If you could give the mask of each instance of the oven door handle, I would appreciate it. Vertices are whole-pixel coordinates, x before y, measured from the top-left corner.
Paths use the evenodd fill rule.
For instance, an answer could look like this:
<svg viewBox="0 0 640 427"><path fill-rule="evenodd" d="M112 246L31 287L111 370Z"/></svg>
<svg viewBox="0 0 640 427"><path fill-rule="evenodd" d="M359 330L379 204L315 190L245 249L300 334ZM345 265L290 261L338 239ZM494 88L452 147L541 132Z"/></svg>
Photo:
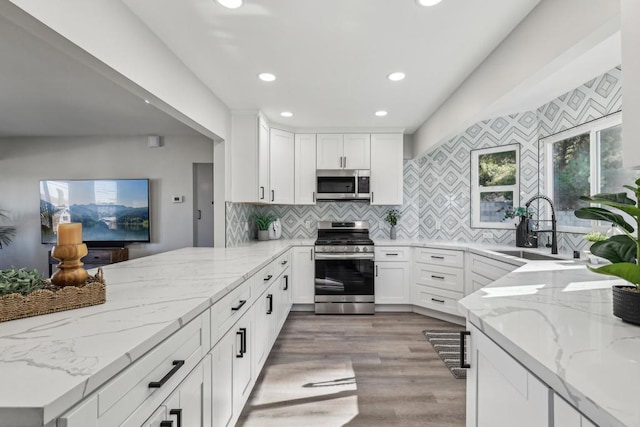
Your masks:
<svg viewBox="0 0 640 427"><path fill-rule="evenodd" d="M374 253L323 253L315 252L315 260L351 260L355 259L368 260L374 260Z"/></svg>

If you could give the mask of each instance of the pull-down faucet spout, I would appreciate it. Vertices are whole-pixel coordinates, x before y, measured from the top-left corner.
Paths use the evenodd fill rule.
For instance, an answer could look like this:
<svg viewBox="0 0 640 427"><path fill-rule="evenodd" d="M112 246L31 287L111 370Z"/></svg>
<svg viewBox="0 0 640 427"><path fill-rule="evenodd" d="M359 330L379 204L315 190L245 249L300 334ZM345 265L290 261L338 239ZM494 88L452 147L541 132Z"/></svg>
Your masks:
<svg viewBox="0 0 640 427"><path fill-rule="evenodd" d="M551 208L552 235L551 252L553 254L558 254L557 237L557 224L554 206L553 201L548 197L544 195L535 195L526 202L525 207L528 208L534 200L541 199L546 200L549 204Z"/></svg>

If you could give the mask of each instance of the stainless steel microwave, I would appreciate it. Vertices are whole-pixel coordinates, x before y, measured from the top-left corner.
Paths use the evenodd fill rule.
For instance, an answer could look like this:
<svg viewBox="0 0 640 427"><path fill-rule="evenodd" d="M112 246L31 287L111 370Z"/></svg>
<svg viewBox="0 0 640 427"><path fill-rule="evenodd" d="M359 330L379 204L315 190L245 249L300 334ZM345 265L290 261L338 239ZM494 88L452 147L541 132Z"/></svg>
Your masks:
<svg viewBox="0 0 640 427"><path fill-rule="evenodd" d="M317 185L316 189L317 193L316 200L370 200L370 170L317 170Z"/></svg>

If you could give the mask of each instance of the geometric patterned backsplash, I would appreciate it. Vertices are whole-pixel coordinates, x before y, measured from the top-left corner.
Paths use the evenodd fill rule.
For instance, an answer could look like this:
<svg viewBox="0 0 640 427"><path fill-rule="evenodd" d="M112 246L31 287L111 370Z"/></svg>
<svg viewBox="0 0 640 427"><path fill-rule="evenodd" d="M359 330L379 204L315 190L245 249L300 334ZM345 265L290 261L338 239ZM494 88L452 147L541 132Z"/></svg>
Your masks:
<svg viewBox="0 0 640 427"><path fill-rule="evenodd" d="M401 216L398 225L398 239L417 238L515 245L515 230L470 228L470 150L519 143L521 163L520 177L521 181L520 196L523 202L540 191L544 194L543 186L539 184L539 169L544 165L543 150L538 150L539 139L614 112L621 110L621 69L618 67L555 99L536 110L495 118L477 123L428 154L417 159L404 161L404 185L403 206L393 206L401 211ZM234 246L256 238L256 230L250 217L257 212L268 212L281 218L283 238L316 238L316 221L364 219L370 222L372 238L387 238L390 226L382 220L391 206L374 206L360 202L319 202L311 206L226 204L226 246ZM586 244L581 234L559 233L559 247L562 252L585 248ZM547 238L543 234L541 243Z"/></svg>

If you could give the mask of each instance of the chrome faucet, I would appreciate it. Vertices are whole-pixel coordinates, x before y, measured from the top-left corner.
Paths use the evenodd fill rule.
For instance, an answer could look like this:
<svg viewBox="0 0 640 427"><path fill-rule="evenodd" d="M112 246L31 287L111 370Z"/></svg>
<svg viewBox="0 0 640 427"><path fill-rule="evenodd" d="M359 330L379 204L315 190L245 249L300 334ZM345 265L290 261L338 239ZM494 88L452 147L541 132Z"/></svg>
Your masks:
<svg viewBox="0 0 640 427"><path fill-rule="evenodd" d="M546 200L549 204L551 208L551 217L552 227L551 231L552 233L551 254L558 254L557 237L557 223L553 201L549 197L542 195L535 195L526 202L525 207L528 208L534 200L541 199ZM550 230L538 230L538 232L544 232Z"/></svg>

